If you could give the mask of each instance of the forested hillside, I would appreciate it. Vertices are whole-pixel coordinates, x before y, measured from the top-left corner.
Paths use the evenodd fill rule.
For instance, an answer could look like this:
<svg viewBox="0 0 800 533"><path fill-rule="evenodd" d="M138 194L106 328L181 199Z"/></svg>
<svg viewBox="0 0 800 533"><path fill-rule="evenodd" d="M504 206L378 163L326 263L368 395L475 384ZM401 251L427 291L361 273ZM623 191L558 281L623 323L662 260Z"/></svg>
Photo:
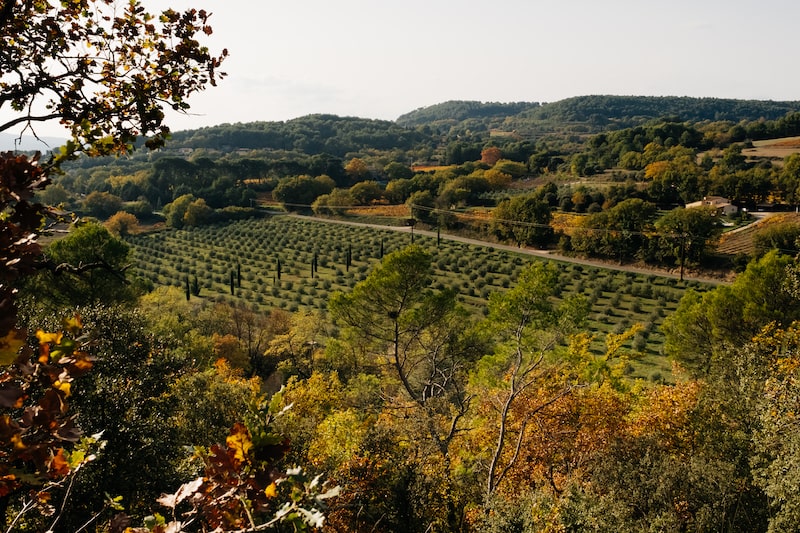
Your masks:
<svg viewBox="0 0 800 533"><path fill-rule="evenodd" d="M351 117L340 117L332 115L310 115L284 122L258 122L243 124L228 124L174 133L170 142L170 148L212 149L226 151L245 149L292 151L310 155L325 153L340 157L352 152L376 150L385 151L397 150L405 152L413 149L417 145L430 140L429 136L417 131L400 126L392 122Z"/></svg>
<svg viewBox="0 0 800 533"><path fill-rule="evenodd" d="M510 127L517 130L534 132L542 130L543 125L548 125L556 131L571 125L582 124L594 131L600 131L610 126L616 128L637 126L653 120L668 120L693 123L726 121L735 123L764 120L775 120L800 109L800 102L782 102L709 98L592 95L575 97L549 103L485 103L470 101L452 101L419 109L399 117L396 123L406 126L422 126L453 127L463 123L478 129L487 129L491 127Z"/></svg>
<svg viewBox="0 0 800 533"><path fill-rule="evenodd" d="M400 116L396 121L400 126L411 127L429 125L429 126L450 125L468 120L480 121L503 120L509 117L517 115L527 110L539 107L537 102L497 103L493 102L487 103L472 101L451 101L418 109Z"/></svg>
<svg viewBox="0 0 800 533"><path fill-rule="evenodd" d="M633 126L649 120L666 118L682 122L727 121L738 122L743 121L774 120L799 109L800 101L783 102L710 98L675 97L671 96L656 97L595 95L593 96L580 96L542 105L521 113L523 118L542 120L546 119L561 122L593 122L601 124L616 124L624 126Z"/></svg>

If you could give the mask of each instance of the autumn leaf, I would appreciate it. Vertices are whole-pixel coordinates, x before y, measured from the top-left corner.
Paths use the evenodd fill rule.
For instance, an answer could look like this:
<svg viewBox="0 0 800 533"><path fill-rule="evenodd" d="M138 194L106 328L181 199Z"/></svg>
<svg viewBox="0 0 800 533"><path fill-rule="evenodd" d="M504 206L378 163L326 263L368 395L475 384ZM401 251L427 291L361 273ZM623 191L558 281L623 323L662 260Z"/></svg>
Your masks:
<svg viewBox="0 0 800 533"><path fill-rule="evenodd" d="M10 439L12 444L15 450L20 451L18 450L23 450L27 447L18 434L13 434Z"/></svg>
<svg viewBox="0 0 800 533"><path fill-rule="evenodd" d="M17 358L19 350L25 343L25 337L24 330L18 329L12 329L9 333L0 339L0 365L6 366L12 364Z"/></svg>
<svg viewBox="0 0 800 533"><path fill-rule="evenodd" d="M82 322L79 316L75 316L64 321L64 329L68 331L73 334L77 334L82 330L83 326Z"/></svg>
<svg viewBox="0 0 800 533"><path fill-rule="evenodd" d="M196 493L197 491L202 485L204 481L203 477L199 477L192 481L184 484L173 494L164 494L156 500L163 506L173 509L186 498Z"/></svg>
<svg viewBox="0 0 800 533"><path fill-rule="evenodd" d="M53 387L59 390L64 393L65 397L69 397L71 393L71 382L63 382L58 380L53 383Z"/></svg>
<svg viewBox="0 0 800 533"><path fill-rule="evenodd" d="M64 333L59 332L51 333L47 333L42 330L38 330L36 333L36 336L40 344L45 344L49 343L60 344Z"/></svg>
<svg viewBox="0 0 800 533"><path fill-rule="evenodd" d="M246 462L247 460L249 451L252 447L252 442L247 428L242 423L236 423L233 427L230 434L226 439L226 444L230 452L233 452L233 459L240 462Z"/></svg>
<svg viewBox="0 0 800 533"><path fill-rule="evenodd" d="M64 449L60 448L54 456L49 465L51 474L54 477L62 477L67 475L70 471L69 463L64 454Z"/></svg>

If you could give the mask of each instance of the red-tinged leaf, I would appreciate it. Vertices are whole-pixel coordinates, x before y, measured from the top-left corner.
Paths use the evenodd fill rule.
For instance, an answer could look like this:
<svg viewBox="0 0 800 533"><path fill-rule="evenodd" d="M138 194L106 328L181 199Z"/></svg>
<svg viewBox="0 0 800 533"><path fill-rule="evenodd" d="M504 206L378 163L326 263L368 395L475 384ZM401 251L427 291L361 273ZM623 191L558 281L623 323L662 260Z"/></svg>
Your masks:
<svg viewBox="0 0 800 533"><path fill-rule="evenodd" d="M41 364L48 364L50 361L50 344L40 344L38 362Z"/></svg>
<svg viewBox="0 0 800 533"><path fill-rule="evenodd" d="M60 391L51 388L46 391L39 403L41 410L54 415L66 413L67 410L63 395Z"/></svg>
<svg viewBox="0 0 800 533"><path fill-rule="evenodd" d="M10 494L19 487L20 483L19 482L14 474L8 474L0 477L0 497L4 497Z"/></svg>
<svg viewBox="0 0 800 533"><path fill-rule="evenodd" d="M70 467L67 458L65 457L63 448L59 448L49 464L49 470L51 477L56 478L66 476L70 471Z"/></svg>

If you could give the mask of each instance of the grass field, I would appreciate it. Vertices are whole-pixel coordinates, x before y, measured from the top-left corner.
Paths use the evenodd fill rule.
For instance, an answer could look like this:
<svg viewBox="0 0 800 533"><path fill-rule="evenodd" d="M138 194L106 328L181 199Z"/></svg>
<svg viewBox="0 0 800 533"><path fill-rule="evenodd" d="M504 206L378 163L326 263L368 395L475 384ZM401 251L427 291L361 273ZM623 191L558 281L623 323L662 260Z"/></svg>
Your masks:
<svg viewBox="0 0 800 533"><path fill-rule="evenodd" d="M280 216L184 230L171 229L128 237L136 258L134 273L156 285L171 285L183 288L187 280L197 276L202 298L248 304L263 311L275 308L296 311L303 309L326 309L328 298L334 291L347 291L366 277L384 254L410 245L410 234L364 227L358 227ZM591 348L597 353L604 351L602 334L620 332L636 323L644 327L628 344L629 349L643 356L629 368L633 375L654 380L669 378L670 364L662 355L663 337L659 329L665 316L674 311L686 287L677 280L627 272L619 272L555 261L560 272L561 294L581 293L592 303L588 329L598 335ZM442 240L438 247L436 238L417 235L415 240L432 254L435 272L434 289L451 287L458 291L460 302L477 314L485 313L490 295L513 285L520 271L530 262L545 260L494 248ZM311 266L316 254L317 269L313 276ZM231 273L236 280L231 292ZM690 286L703 289L701 285L690 282ZM279 260L281 265L280 280L277 269ZM348 252L352 263L347 267Z"/></svg>

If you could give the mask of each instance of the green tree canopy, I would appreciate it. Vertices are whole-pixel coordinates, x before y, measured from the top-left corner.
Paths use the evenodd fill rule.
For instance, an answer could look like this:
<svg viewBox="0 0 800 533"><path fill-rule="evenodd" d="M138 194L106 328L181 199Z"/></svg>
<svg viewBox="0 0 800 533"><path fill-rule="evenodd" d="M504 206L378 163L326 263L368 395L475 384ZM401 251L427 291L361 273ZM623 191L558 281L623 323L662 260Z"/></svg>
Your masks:
<svg viewBox="0 0 800 533"><path fill-rule="evenodd" d="M47 249L45 254L47 267L26 285L25 296L38 306L42 306L48 303L60 306L70 306L100 303L110 303L133 300L137 294L137 289L126 278L124 272L129 262L129 245L110 234L106 228L99 224L91 222L73 228L67 236L52 243Z"/></svg>
<svg viewBox="0 0 800 533"><path fill-rule="evenodd" d="M665 351L697 376L704 376L716 365L723 365L728 353L750 341L764 326L774 321L780 325L787 325L800 318L800 306L787 281L789 277L789 267L795 264L795 260L773 250L749 264L745 272L739 275L731 286L721 286L702 294L690 290L682 299L677 310L665 320L663 327L666 336Z"/></svg>
<svg viewBox="0 0 800 533"><path fill-rule="evenodd" d="M553 241L554 231L551 225L552 214L550 205L544 200L534 195L518 196L501 201L491 214L492 220L492 231L498 237L505 240L511 240L518 245L523 245L543 247Z"/></svg>
<svg viewBox="0 0 800 533"><path fill-rule="evenodd" d="M679 262L683 256L689 262L700 263L722 233L722 225L715 211L711 208L700 207L687 209L681 208L673 209L655 222L655 227L660 234L659 251L658 250L660 260L671 259Z"/></svg>
<svg viewBox="0 0 800 533"><path fill-rule="evenodd" d="M107 218L121 210L122 200L117 196L107 192L102 192L94 191L87 196L83 203L83 208L89 215L101 218Z"/></svg>
<svg viewBox="0 0 800 533"><path fill-rule="evenodd" d="M584 222L579 230L573 235L572 246L575 251L593 256L615 258L621 261L633 259L646 247L648 241L647 232L652 229L652 223L657 214L656 206L637 198L633 198L621 202L610 209L590 215Z"/></svg>
<svg viewBox="0 0 800 533"><path fill-rule="evenodd" d="M294 177L285 178L280 181L273 191L273 198L282 203L291 210L295 210L304 206L309 206L320 196L324 194L329 194L334 189L335 185L329 177L323 176L316 178L306 175L302 175Z"/></svg>

